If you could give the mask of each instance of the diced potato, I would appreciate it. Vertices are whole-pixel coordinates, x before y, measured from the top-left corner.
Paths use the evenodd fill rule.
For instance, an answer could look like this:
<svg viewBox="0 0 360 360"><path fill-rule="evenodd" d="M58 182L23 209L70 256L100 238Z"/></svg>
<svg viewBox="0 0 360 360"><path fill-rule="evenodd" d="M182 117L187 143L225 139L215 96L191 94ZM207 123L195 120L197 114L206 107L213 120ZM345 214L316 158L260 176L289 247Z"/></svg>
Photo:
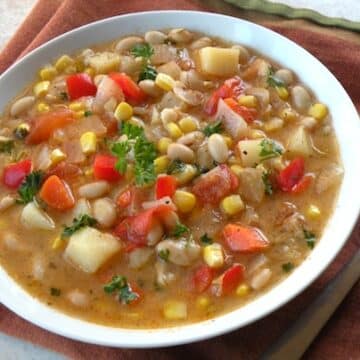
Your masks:
<svg viewBox="0 0 360 360"><path fill-rule="evenodd" d="M94 68L96 73L101 74L107 73L111 71L115 71L119 69L120 63L120 58L119 54L110 52L101 52L103 53L99 53L95 54L89 58L89 65L93 68Z"/></svg>
<svg viewBox="0 0 360 360"><path fill-rule="evenodd" d="M177 320L186 319L187 317L187 304L181 301L177 301L173 300L175 301L169 301L165 303L163 310L163 314L166 319L173 320Z"/></svg>
<svg viewBox="0 0 360 360"><path fill-rule="evenodd" d="M240 153L242 164L245 167L253 167L260 163L262 159L261 158L260 153L262 149L261 144L262 140L264 139L256 139L254 140L245 140L239 141L238 146L238 148Z"/></svg>
<svg viewBox="0 0 360 360"><path fill-rule="evenodd" d="M121 250L122 246L120 242L112 235L103 233L96 229L88 227L86 227L73 234L70 238L64 254L65 258L72 262L85 272L90 273L95 273L104 263Z"/></svg>
<svg viewBox="0 0 360 360"><path fill-rule="evenodd" d="M21 222L29 228L33 229L52 230L55 228L55 224L53 220L33 202L29 202L23 209L21 215Z"/></svg>
<svg viewBox="0 0 360 360"><path fill-rule="evenodd" d="M312 145L310 136L304 127L300 127L291 135L290 136L288 141L287 150L293 155L301 155L307 157L311 155L312 153Z"/></svg>
<svg viewBox="0 0 360 360"><path fill-rule="evenodd" d="M200 62L201 68L204 72L212 75L223 76L229 76L233 75L237 72L239 59L239 49L233 48L205 47L199 50Z"/></svg>

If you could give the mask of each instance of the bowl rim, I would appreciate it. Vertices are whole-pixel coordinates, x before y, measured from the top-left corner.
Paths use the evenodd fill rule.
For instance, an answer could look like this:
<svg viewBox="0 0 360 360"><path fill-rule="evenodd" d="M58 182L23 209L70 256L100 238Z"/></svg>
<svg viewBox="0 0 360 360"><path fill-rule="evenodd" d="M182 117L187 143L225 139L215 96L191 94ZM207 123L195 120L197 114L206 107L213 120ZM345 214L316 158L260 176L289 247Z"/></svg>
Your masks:
<svg viewBox="0 0 360 360"><path fill-rule="evenodd" d="M154 329L137 329L117 328L95 324L72 317L55 309L51 309L29 294L7 275L4 269L0 266L0 290L5 283L10 286L9 295L0 292L0 302L19 316L44 329L72 339L94 344L118 347L138 348L172 346L206 339L226 333L245 326L258 320L273 312L291 300L316 280L323 272L343 247L349 236L358 218L360 210L360 195L353 194L350 218L347 218L342 230L341 240L333 252L322 256L323 262L317 266L316 272L308 273L307 281L299 281L298 286L271 306L266 306L253 315L234 321L231 316L239 314L242 308L216 316L215 318L195 323L166 328ZM120 22L124 19L136 19L149 16L166 16L170 15L202 17L210 20L238 22L252 30L258 30L279 39L288 46L303 54L321 69L342 94L351 118L358 118L357 112L345 90L336 78L322 63L306 50L286 37L260 25L238 18L226 15L199 11L179 10L162 10L131 13L112 17L93 22L67 32L56 37L35 49L15 63L0 76L0 84L19 67L24 66L28 60L39 55L49 47L55 46L73 35L97 26L105 26L114 22ZM278 283L268 292L258 297L251 302L265 305L264 301L258 301L273 292L279 287ZM23 303L13 301L11 295L21 295L25 299ZM307 262L315 256L316 249L300 266L299 270ZM297 269L279 284L283 284L297 273ZM360 165L353 171L360 179ZM358 125L354 132L360 133L360 125ZM334 209L329 221L334 217L335 213ZM53 317L57 321L49 321L49 317ZM88 331L83 331L87 328L92 328Z"/></svg>

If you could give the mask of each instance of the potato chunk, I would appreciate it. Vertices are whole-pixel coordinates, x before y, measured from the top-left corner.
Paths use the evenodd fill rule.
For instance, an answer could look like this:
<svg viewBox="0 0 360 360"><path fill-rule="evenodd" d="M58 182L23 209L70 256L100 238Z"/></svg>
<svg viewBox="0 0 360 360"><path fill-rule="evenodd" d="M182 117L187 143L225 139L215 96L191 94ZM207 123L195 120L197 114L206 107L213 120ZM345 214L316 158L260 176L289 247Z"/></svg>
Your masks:
<svg viewBox="0 0 360 360"><path fill-rule="evenodd" d="M200 62L201 68L203 72L213 75L220 76L229 76L234 75L237 71L238 67L239 53L239 49L230 48L205 47L199 50Z"/></svg>
<svg viewBox="0 0 360 360"><path fill-rule="evenodd" d="M240 153L242 164L245 167L253 167L260 163L262 159L260 155L262 149L261 144L263 140L264 139L258 139L254 140L245 140L239 141L238 146L239 151Z"/></svg>
<svg viewBox="0 0 360 360"><path fill-rule="evenodd" d="M93 228L85 227L71 236L70 238L64 254L65 258L69 260L85 272L90 273L96 272L108 259L121 250L122 246L120 242L112 235L103 233Z"/></svg>
<svg viewBox="0 0 360 360"><path fill-rule="evenodd" d="M95 54L88 59L89 65L94 68L97 74L101 74L108 73L111 71L115 71L119 69L120 61L120 57L118 54L109 52L101 52L103 53L99 53Z"/></svg>
<svg viewBox="0 0 360 360"><path fill-rule="evenodd" d="M304 127L299 127L294 133L290 135L287 148L290 153L294 155L300 155L305 157L309 157L312 153L312 145L310 136Z"/></svg>

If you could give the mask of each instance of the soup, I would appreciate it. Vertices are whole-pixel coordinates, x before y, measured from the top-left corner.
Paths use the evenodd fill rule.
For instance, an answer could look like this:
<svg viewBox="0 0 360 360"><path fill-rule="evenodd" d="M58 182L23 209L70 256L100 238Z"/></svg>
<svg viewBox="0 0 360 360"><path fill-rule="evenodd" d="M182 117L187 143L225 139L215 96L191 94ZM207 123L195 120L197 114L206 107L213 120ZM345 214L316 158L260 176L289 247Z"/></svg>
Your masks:
<svg viewBox="0 0 360 360"><path fill-rule="evenodd" d="M250 49L183 29L173 29L168 31L150 31L141 36L129 36L112 43L86 49L72 56L64 55L39 70L38 79L7 107L1 117L0 144L0 230L0 263L12 278L37 299L72 316L111 326L134 328L157 328L204 320L240 307L269 289L299 266L316 244L332 212L342 175L336 138L326 104L319 103L291 70L285 69Z"/></svg>

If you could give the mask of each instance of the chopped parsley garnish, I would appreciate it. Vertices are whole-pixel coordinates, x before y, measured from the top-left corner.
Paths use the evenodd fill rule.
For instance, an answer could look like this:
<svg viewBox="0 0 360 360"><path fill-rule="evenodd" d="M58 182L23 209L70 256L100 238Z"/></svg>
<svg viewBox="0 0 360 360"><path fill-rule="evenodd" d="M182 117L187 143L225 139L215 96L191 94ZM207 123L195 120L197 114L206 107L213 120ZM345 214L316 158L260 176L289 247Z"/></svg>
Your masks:
<svg viewBox="0 0 360 360"><path fill-rule="evenodd" d="M273 68L270 68L268 74L267 80L267 84L271 87L275 87L273 88L280 87L286 87L285 83L280 79L275 76L274 74L275 72Z"/></svg>
<svg viewBox="0 0 360 360"><path fill-rule="evenodd" d="M156 69L152 66L148 64L142 69L142 70L139 75L139 79L138 81L146 80L147 79L151 80L155 80L157 73Z"/></svg>
<svg viewBox="0 0 360 360"><path fill-rule="evenodd" d="M140 297L139 296L136 292L133 292L130 286L127 281L126 277L118 275L112 277L112 279L108 284L104 285L104 291L108 294L117 293L117 297L119 301L125 304L129 304Z"/></svg>
<svg viewBox="0 0 360 360"><path fill-rule="evenodd" d="M168 249L163 249L158 252L158 255L162 260L167 261L168 261L170 254L170 250Z"/></svg>
<svg viewBox="0 0 360 360"><path fill-rule="evenodd" d="M65 92L61 92L60 95L60 99L66 101L68 100L68 94Z"/></svg>
<svg viewBox="0 0 360 360"><path fill-rule="evenodd" d="M304 237L309 248L312 249L314 248L315 244L316 238L315 234L305 229L303 229Z"/></svg>
<svg viewBox="0 0 360 360"><path fill-rule="evenodd" d="M84 112L84 116L87 117L93 115L93 112L89 110L87 110Z"/></svg>
<svg viewBox="0 0 360 360"><path fill-rule="evenodd" d="M84 214L79 217L73 219L73 222L71 226L66 226L63 231L61 235L61 238L67 238L69 237L79 230L84 227L90 226L91 227L95 226L97 223L96 219L95 219L90 216L86 214Z"/></svg>
<svg viewBox="0 0 360 360"><path fill-rule="evenodd" d="M208 137L212 135L213 134L217 133L221 133L223 130L222 122L220 120L213 123L209 124L202 130L205 135L206 136Z"/></svg>
<svg viewBox="0 0 360 360"><path fill-rule="evenodd" d="M178 221L172 234L172 235L177 238L181 236L190 231L188 227L185 225L179 222Z"/></svg>
<svg viewBox="0 0 360 360"><path fill-rule="evenodd" d="M209 237L207 233L206 233L200 237L200 241L203 246L205 246L213 244L213 239Z"/></svg>
<svg viewBox="0 0 360 360"><path fill-rule="evenodd" d="M57 296L57 297L61 295L61 290L58 288L52 287L51 286L50 291L51 296Z"/></svg>
<svg viewBox="0 0 360 360"><path fill-rule="evenodd" d="M135 139L140 136L143 136L144 132L143 128L132 124L128 122L123 122L121 126L121 134L125 135L129 138L127 139Z"/></svg>
<svg viewBox="0 0 360 360"><path fill-rule="evenodd" d="M261 142L260 145L261 149L260 154L259 154L263 161L264 160L280 156L283 152L283 148L276 142L273 140L264 138Z"/></svg>
<svg viewBox="0 0 360 360"><path fill-rule="evenodd" d="M116 170L117 170L122 174L124 174L127 168L127 160L126 156L130 150L132 148L131 147L128 141L124 141L122 142L118 142L113 144L111 148L111 152L118 157L117 161L115 165Z"/></svg>
<svg viewBox="0 0 360 360"><path fill-rule="evenodd" d="M136 57L142 57L146 59L148 59L154 54L154 50L153 48L150 44L146 43L138 43L140 44L136 44L130 51L131 54Z"/></svg>
<svg viewBox="0 0 360 360"><path fill-rule="evenodd" d="M273 193L273 188L272 184L270 180L270 174L267 170L266 172L263 172L262 176L262 180L264 184L265 188L265 194L270 195L274 194Z"/></svg>
<svg viewBox="0 0 360 360"><path fill-rule="evenodd" d="M18 190L18 195L19 193L20 198L15 201L19 204L26 204L32 201L37 193L40 189L43 179L44 175L42 171L34 171L32 172L26 176L24 181L20 186Z"/></svg>
<svg viewBox="0 0 360 360"><path fill-rule="evenodd" d="M175 174L180 173L183 171L184 171L186 164L180 160L178 159L174 159L176 160L171 161L169 165L168 166L167 170L167 174L172 175L170 174Z"/></svg>
<svg viewBox="0 0 360 360"><path fill-rule="evenodd" d="M292 262L288 262L283 264L282 263L282 268L284 272L288 272L292 271L295 266L294 265Z"/></svg>
<svg viewBox="0 0 360 360"><path fill-rule="evenodd" d="M14 140L1 136L0 137L0 153L4 153L11 154L11 153L14 148Z"/></svg>

